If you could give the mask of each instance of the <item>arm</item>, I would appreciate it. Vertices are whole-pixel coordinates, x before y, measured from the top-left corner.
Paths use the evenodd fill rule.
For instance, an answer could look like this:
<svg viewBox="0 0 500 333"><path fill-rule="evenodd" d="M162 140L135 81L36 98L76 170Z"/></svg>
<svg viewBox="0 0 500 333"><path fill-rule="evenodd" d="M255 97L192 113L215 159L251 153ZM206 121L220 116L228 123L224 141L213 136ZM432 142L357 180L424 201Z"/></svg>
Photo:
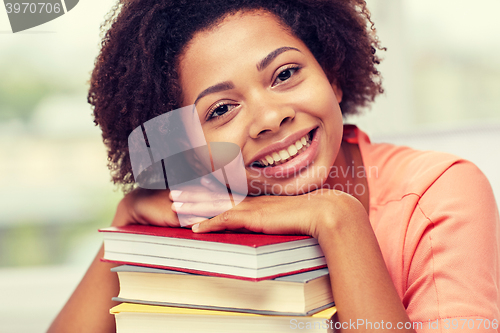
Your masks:
<svg viewBox="0 0 500 333"><path fill-rule="evenodd" d="M82 280L73 293L50 327L47 333L71 332L108 333L115 332L115 323L114 316L109 314L109 309L120 303L114 302L110 298L117 296L119 291L119 283L116 273L110 271L114 264L99 261L103 256L103 246L99 251ZM177 218L170 208L171 203L168 198L168 191L154 191L139 189L127 194L120 202L111 226L121 226L134 223L153 224L163 226L178 226Z"/></svg>
<svg viewBox="0 0 500 333"><path fill-rule="evenodd" d="M119 303L111 301L111 298L118 295L119 288L117 275L109 270L116 265L109 263L101 262L100 259L103 255L103 246L99 251L82 280L49 328L48 333L67 332L85 332L108 333L115 332L115 324L114 317L109 313L109 309Z"/></svg>
<svg viewBox="0 0 500 333"><path fill-rule="evenodd" d="M355 331L372 332L366 325L366 322L377 323L384 323L384 327L388 327L387 323L391 322L390 326L395 328L402 323L410 322L409 318L395 289L384 262L383 257L364 208L352 197L345 196L345 210L338 215L332 211L325 212L324 221L317 237L325 255L330 272L330 276L335 302L339 310L338 315L338 321L344 325L342 332ZM353 326L347 327L347 323L355 322L361 324L352 330ZM377 332L384 331L382 328L372 329ZM413 332L411 329L402 331Z"/></svg>
<svg viewBox="0 0 500 333"><path fill-rule="evenodd" d="M272 197L274 196L249 197L233 209L226 212L208 221L199 223L192 228L196 232L208 232L226 229L233 230L244 228L255 232L272 233L307 234L317 238L325 255L329 267L333 294L339 313L339 322L355 322L359 319L374 322L391 322L394 328L398 322L408 322L409 319L393 285L365 210L361 203L353 197L342 192L331 190L321 190L305 195ZM177 213L203 213L210 214L206 205L194 203L203 200L199 197L190 196L189 193L184 193L176 200L185 202ZM364 326L357 331L368 332ZM350 331L348 326L343 331ZM374 328L373 331L382 331Z"/></svg>
<svg viewBox="0 0 500 333"><path fill-rule="evenodd" d="M494 196L487 179L475 165L466 161L460 161L447 169L427 190L420 198L409 225L408 233L416 236L405 246L413 250L405 255L412 258L404 269L408 278L406 291L402 297L413 320L426 322L430 320L439 328L455 332L498 332L500 297L498 286L500 285L500 221ZM422 331L435 332L430 326L425 324Z"/></svg>

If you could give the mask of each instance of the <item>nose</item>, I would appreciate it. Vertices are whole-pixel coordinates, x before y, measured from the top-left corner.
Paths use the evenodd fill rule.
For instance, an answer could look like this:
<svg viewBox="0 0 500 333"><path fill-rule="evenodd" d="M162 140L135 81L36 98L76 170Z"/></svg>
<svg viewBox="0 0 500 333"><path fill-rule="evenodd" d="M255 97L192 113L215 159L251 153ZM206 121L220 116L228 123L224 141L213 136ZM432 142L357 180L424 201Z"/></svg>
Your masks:
<svg viewBox="0 0 500 333"><path fill-rule="evenodd" d="M260 100L253 103L252 111L253 118L252 124L250 127L250 136L253 138L257 138L262 136L266 133L276 133L286 123L291 121L295 116L295 112L292 106L285 104L279 100L263 96Z"/></svg>

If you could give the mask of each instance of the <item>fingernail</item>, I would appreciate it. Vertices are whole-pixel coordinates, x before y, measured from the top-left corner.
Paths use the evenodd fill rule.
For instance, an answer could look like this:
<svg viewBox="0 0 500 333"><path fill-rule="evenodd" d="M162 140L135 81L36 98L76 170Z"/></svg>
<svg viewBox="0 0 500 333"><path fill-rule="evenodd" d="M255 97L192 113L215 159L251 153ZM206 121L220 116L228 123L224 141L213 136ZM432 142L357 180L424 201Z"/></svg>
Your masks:
<svg viewBox="0 0 500 333"><path fill-rule="evenodd" d="M183 191L177 190L174 190L170 191L171 196L173 200L178 199L182 192Z"/></svg>
<svg viewBox="0 0 500 333"><path fill-rule="evenodd" d="M197 232L199 229L199 223L196 224L195 223L192 227L192 231L194 232Z"/></svg>
<svg viewBox="0 0 500 333"><path fill-rule="evenodd" d="M182 207L183 203L184 202L174 202L173 205L175 210L177 210Z"/></svg>
<svg viewBox="0 0 500 333"><path fill-rule="evenodd" d="M207 177L203 177L202 180L205 184L209 184L213 181Z"/></svg>

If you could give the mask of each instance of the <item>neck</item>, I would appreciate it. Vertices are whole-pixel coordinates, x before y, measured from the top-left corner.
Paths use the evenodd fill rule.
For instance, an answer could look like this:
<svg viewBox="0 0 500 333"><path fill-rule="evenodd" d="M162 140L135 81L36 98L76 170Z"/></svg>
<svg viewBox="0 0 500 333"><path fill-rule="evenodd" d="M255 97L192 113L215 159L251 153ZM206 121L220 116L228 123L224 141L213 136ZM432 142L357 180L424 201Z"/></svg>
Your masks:
<svg viewBox="0 0 500 333"><path fill-rule="evenodd" d="M334 172L330 172L329 177L325 183L325 187L345 192L353 196L361 202L368 213L369 209L369 190L364 165L358 145L343 141L336 160L332 167Z"/></svg>

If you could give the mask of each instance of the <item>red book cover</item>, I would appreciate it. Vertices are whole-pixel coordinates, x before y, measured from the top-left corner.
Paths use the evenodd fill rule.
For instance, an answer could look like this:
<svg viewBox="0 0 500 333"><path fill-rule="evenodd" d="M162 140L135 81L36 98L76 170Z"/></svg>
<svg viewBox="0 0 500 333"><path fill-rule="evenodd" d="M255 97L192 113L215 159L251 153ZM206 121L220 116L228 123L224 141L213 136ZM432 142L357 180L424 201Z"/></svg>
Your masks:
<svg viewBox="0 0 500 333"><path fill-rule="evenodd" d="M311 238L310 236L298 235L275 235L252 233L237 233L229 231L209 233L199 234L192 232L192 230L188 228L180 228L160 227L140 225L128 225L130 226L105 228L98 231L103 232L113 232L134 234L149 235L153 236L195 240L210 242L214 242L247 246L256 248L262 246L282 243Z"/></svg>
<svg viewBox="0 0 500 333"><path fill-rule="evenodd" d="M250 281L254 281L254 282L273 279L279 277L292 275L310 271L327 267L327 265L321 265L287 272L283 273L266 276L258 278L247 277L235 275L217 273L213 272L205 271L201 271L193 269L186 269L177 267L165 266L154 265L138 263L134 263L123 261L119 261L109 260L102 258L101 261L106 262L123 265L130 265L146 267L171 270L188 273L209 276L229 278Z"/></svg>
<svg viewBox="0 0 500 333"><path fill-rule="evenodd" d="M187 228L178 228L160 227L140 225L130 225L122 227L111 227L98 230L104 233L119 233L143 235L191 240L247 246L253 248L257 248L268 245L271 245L309 239L313 237L302 235L275 235L252 233L238 233L229 231L199 234L193 233L191 229ZM148 267L163 268L197 274L234 278L245 280L256 281L271 279L280 276L284 276L321 268L327 265L322 265L284 272L263 277L257 278L226 274L207 271L169 266L162 266L137 262L130 262L105 259L100 259L103 261L121 264L128 264Z"/></svg>

